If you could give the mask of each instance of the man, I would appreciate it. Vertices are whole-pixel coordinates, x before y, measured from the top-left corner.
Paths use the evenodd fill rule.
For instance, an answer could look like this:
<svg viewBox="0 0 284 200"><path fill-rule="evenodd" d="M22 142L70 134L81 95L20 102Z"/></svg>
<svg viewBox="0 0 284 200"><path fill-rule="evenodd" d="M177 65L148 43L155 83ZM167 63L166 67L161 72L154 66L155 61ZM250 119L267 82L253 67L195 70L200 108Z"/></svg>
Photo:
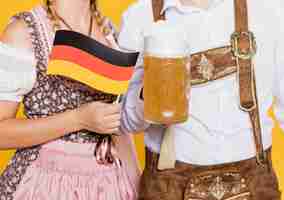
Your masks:
<svg viewBox="0 0 284 200"><path fill-rule="evenodd" d="M167 132L164 126L150 124L145 121L143 115L143 67L142 58L137 64L136 70L123 103L122 120L122 132L134 132L145 131L146 157L146 167L142 176L139 200L230 200L280 200L280 195L277 179L271 165L271 132L273 125L272 121L267 115L267 111L276 96L275 112L282 126L284 122L284 31L283 14L284 9L280 0L267 1L263 0L141 0L136 3L124 14L122 28L119 38L119 43L122 48L131 51L143 51L144 33L152 27L156 20L170 20L177 23L183 23L189 35L188 41L191 46L192 57L191 72L193 76L190 103L190 116L186 123L171 125L171 132L174 136L175 147L174 151L175 165L165 170L158 169L160 155L163 147L164 137ZM206 78L204 71L209 70L211 75Z"/></svg>

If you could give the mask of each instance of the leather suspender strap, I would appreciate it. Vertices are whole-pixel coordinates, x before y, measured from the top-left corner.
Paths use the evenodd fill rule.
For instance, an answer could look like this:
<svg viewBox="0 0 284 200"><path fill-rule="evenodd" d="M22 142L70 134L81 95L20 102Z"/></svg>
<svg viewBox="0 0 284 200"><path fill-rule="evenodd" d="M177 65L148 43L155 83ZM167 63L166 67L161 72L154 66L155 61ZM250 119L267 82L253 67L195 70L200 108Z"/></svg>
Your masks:
<svg viewBox="0 0 284 200"><path fill-rule="evenodd" d="M152 4L153 14L154 22L156 22L160 20L165 20L165 13L161 13L163 8L164 2L164 0L152 0Z"/></svg>
<svg viewBox="0 0 284 200"><path fill-rule="evenodd" d="M239 65L238 70L239 87L240 103L242 110L248 111L255 108L256 104L254 97L254 93L253 84L251 84L253 81L252 57L254 56L255 52L255 41L252 33L248 29L248 19L247 4L247 0L235 0L235 32L232 36L232 43L234 54L237 59L237 64Z"/></svg>
<svg viewBox="0 0 284 200"><path fill-rule="evenodd" d="M256 152L256 156L258 164L262 165L266 164L265 154L263 147L261 131L260 120L258 105L256 90L256 84L254 71L252 59L256 52L256 46L255 39L253 33L249 31L248 22L248 15L247 0L234 0L235 6L235 33L232 34L231 41L233 53L236 58L237 66L238 70L237 73L239 84L240 108L244 111L248 112L249 114L252 126L255 143Z"/></svg>
<svg viewBox="0 0 284 200"><path fill-rule="evenodd" d="M254 110L249 111L250 120L252 125L254 137L256 150L256 159L259 165L263 165L268 164L268 162L265 151L264 151L262 139L261 130L260 120L259 113L258 102L256 97L255 102L256 100L256 106ZM253 86L255 91L255 95L257 95L256 90L255 78L253 75Z"/></svg>

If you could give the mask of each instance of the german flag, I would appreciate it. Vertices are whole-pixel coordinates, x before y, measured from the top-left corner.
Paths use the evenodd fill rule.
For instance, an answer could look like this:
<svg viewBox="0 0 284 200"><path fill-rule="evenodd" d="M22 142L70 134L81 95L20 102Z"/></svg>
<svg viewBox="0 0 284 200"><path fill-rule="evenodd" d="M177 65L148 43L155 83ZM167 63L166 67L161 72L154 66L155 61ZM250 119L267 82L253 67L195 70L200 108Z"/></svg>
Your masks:
<svg viewBox="0 0 284 200"><path fill-rule="evenodd" d="M61 30L56 32L53 49L51 53L50 60L48 65L47 74L54 75L60 75L78 81L91 87L106 93L117 95L123 94L127 89L129 81L133 73L136 62L137 61L138 53L126 53L108 47L91 38L77 32L71 31Z"/></svg>

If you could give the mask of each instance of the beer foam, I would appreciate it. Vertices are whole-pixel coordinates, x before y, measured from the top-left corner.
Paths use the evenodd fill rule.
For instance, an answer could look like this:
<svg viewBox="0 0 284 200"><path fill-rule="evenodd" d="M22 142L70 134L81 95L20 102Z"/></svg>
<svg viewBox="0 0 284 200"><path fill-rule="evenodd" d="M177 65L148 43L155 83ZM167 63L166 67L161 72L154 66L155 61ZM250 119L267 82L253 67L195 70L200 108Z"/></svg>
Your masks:
<svg viewBox="0 0 284 200"><path fill-rule="evenodd" d="M179 23L175 23L165 20L161 21L159 21L153 24L153 26L145 33L144 44L144 53L147 54L160 57L180 57L189 56L190 51L190 47L187 40L186 35L185 27L178 24Z"/></svg>

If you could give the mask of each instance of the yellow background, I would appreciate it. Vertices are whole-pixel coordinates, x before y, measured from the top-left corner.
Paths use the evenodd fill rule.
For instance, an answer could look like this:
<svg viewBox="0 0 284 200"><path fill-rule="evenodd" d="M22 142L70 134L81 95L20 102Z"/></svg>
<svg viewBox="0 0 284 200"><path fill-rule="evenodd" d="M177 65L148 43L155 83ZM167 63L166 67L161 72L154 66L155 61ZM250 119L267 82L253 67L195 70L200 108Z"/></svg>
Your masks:
<svg viewBox="0 0 284 200"><path fill-rule="evenodd" d="M284 189L284 162L283 158L284 152L284 133L280 130L277 124L273 132L273 160L276 171L278 176L280 180L281 189ZM33 6L40 2L39 0L11 0L7 1L2 1L0 11L1 14L0 19L0 31L2 31L6 24L10 16L16 13L21 10L25 10L29 9ZM125 10L130 3L134 2L134 0L99 0L99 6L102 10L104 14L110 17L117 26L119 26L121 13ZM143 137L140 133L140 135L135 136L135 140L139 158L142 167L144 164L144 156L143 141ZM0 151L0 172L1 172L12 155L14 151Z"/></svg>

